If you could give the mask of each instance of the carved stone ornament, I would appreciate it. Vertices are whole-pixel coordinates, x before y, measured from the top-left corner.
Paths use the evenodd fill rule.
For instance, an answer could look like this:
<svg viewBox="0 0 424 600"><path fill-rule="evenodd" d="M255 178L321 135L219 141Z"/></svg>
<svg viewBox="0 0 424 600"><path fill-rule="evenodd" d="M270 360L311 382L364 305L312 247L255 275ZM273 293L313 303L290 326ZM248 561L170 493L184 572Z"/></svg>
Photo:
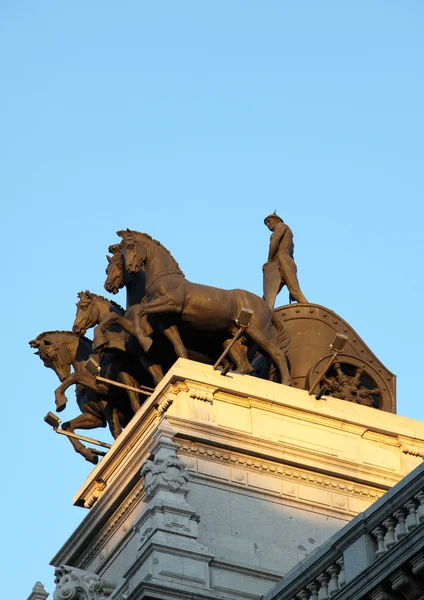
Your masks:
<svg viewBox="0 0 424 600"><path fill-rule="evenodd" d="M44 587L41 583L37 581L34 586L30 595L27 600L46 600L49 595L46 591Z"/></svg>
<svg viewBox="0 0 424 600"><path fill-rule="evenodd" d="M147 460L144 464L141 470L141 474L144 478L144 485L146 493L146 497L149 501L159 490L171 491L186 496L188 492L187 483L190 477L185 464L177 456L178 444L172 441L171 437L175 436L175 431L169 425L165 419L159 427L159 436L152 448L152 454L153 460Z"/></svg>
<svg viewBox="0 0 424 600"><path fill-rule="evenodd" d="M111 585L104 582L98 575L76 568L65 565L62 565L55 570L55 580L56 588L53 595L53 600L105 600L110 596L114 589Z"/></svg>

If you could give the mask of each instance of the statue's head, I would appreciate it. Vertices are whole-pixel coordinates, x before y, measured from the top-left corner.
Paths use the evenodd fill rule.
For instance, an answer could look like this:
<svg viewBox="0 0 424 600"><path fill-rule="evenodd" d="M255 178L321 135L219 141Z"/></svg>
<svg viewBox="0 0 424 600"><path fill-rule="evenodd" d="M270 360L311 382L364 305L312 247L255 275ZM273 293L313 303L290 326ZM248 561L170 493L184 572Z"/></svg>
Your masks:
<svg viewBox="0 0 424 600"><path fill-rule="evenodd" d="M264 220L265 225L272 231L278 223L283 222L285 222L276 214L276 210L275 212L267 216Z"/></svg>
<svg viewBox="0 0 424 600"><path fill-rule="evenodd" d="M78 294L79 301L76 303L77 311L72 330L79 335L85 335L86 331L98 322L100 315L100 311L96 304L94 296L88 291L83 291Z"/></svg>
<svg viewBox="0 0 424 600"><path fill-rule="evenodd" d="M64 381L71 373L71 359L69 351L64 345L58 344L47 334L40 334L35 340L31 340L29 343L31 347L36 348L35 354L39 355L45 366L55 371L60 381Z"/></svg>
<svg viewBox="0 0 424 600"><path fill-rule="evenodd" d="M124 274L124 265L122 257L111 257L107 255L108 264L105 272L107 276L104 285L106 291L113 294L117 294L119 290L125 285Z"/></svg>
<svg viewBox="0 0 424 600"><path fill-rule="evenodd" d="M127 230L118 231L117 235L123 239L122 255L124 260L125 267L128 273L136 273L142 269L146 260L147 252L145 245L136 239L133 232L127 229Z"/></svg>

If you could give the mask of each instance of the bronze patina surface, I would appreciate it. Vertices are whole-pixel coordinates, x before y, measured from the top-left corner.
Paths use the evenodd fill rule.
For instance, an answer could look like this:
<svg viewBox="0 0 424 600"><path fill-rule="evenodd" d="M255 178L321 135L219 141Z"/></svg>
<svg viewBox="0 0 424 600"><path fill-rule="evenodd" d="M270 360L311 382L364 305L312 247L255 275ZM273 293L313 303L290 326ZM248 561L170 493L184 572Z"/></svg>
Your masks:
<svg viewBox="0 0 424 600"><path fill-rule="evenodd" d="M301 291L297 276L297 267L294 261L294 249L293 234L291 230L275 212L265 218L264 223L271 232L268 260L263 266L263 276L264 298L271 310L274 308L275 300L278 294L285 285L288 288L290 301L295 301L301 303L307 303L307 300Z"/></svg>
<svg viewBox="0 0 424 600"><path fill-rule="evenodd" d="M56 411L61 412L68 402L64 392L72 385L76 385L76 398L81 414L75 418L62 424L63 429L73 432L77 429L91 429L108 425L113 437L116 438L140 406L140 401L137 393L109 387L101 383L97 383L94 376L88 371L85 365L92 352L92 342L84 336L68 331L43 332L29 343L35 349L46 367L53 369L62 383L55 391ZM119 359L110 353L104 353L101 363L101 375L129 385L138 387L141 383L139 379L132 371L132 361ZM99 457L77 439L69 438L76 451L95 464Z"/></svg>
<svg viewBox="0 0 424 600"><path fill-rule="evenodd" d="M287 353L294 388L309 389L309 385L324 366L330 355L330 344L338 332L348 336L348 341L338 358L338 362L330 368L319 388L325 385L324 394L348 401L381 409L388 412L396 412L396 376L385 367L350 325L334 312L322 306L314 304L303 305L291 304L275 309L282 318L292 340Z"/></svg>
<svg viewBox="0 0 424 600"><path fill-rule="evenodd" d="M105 290L113 295L123 288L126 293L126 309L111 300L88 290L79 292L75 319L71 331L44 332L30 342L45 365L55 371L61 382L55 392L56 410L64 410L67 400L64 392L71 385L76 385L76 398L81 414L61 426L68 431L108 426L114 438L127 425L146 397L133 390L156 385L179 356L213 365L227 346L229 362L223 365L223 374L230 368L239 372L307 390L319 380L313 392L319 396L326 395L395 413L396 403L395 378L347 323L332 311L321 306L308 303L300 288L294 256L293 231L274 213L264 219L271 232L268 260L263 267L264 298L242 289L224 290L188 281L170 251L148 234L127 229L118 232L121 241L110 246L107 261ZM331 354L330 346L336 333L347 335L348 343L327 372L323 372ZM76 439L70 438L75 450L94 463L99 456ZM288 289L291 304L273 310L276 296L285 285ZM97 357L100 367L101 382L85 367L89 357ZM249 325L240 333L237 319L243 308L252 313ZM85 335L93 328L93 342ZM123 390L115 385L129 386Z"/></svg>

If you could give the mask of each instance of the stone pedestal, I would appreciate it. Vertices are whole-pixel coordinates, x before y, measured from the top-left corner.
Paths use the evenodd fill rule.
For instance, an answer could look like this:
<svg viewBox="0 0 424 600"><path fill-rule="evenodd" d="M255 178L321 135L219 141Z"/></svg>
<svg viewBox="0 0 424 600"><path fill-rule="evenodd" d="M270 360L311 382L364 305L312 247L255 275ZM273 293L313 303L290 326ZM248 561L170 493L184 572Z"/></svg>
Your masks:
<svg viewBox="0 0 424 600"><path fill-rule="evenodd" d="M170 598L195 596L213 598L259 598L289 571L420 463L424 454L424 423L331 398L317 401L302 390L232 373L225 376L205 365L180 358L76 494L73 504L89 509L86 518L54 558L58 581L54 598L137 600L145 597ZM81 580L92 582L82 596L59 595L64 585L75 587Z"/></svg>

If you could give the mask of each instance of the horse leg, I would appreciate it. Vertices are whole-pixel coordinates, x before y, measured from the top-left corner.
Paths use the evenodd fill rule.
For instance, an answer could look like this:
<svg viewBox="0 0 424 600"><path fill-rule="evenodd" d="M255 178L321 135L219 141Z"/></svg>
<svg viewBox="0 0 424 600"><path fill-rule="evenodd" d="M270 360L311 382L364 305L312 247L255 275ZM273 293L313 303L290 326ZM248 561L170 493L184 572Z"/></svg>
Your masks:
<svg viewBox="0 0 424 600"><path fill-rule="evenodd" d="M119 413L117 407L111 407L111 411L105 410L105 417L109 425L110 432L115 440L118 437L122 431L122 426L119 417Z"/></svg>
<svg viewBox="0 0 424 600"><path fill-rule="evenodd" d="M136 337L136 331L130 318L127 318L117 314L118 313L111 313L104 318L94 330L94 347L96 351L97 351L106 345L106 340L102 339L96 342L96 338L105 338L108 328L113 325L117 325L124 331L130 335Z"/></svg>
<svg viewBox="0 0 424 600"><path fill-rule="evenodd" d="M278 348L278 346L274 343L259 329L253 325L250 325L246 332L251 338L263 351L267 353L276 364L280 372L281 378L283 384L291 386L292 383L288 368L286 357L284 352Z"/></svg>
<svg viewBox="0 0 424 600"><path fill-rule="evenodd" d="M120 415L117 407L110 402L103 400L98 404L102 414L102 415L109 427L110 432L114 439L118 437L122 431L122 425L120 419Z"/></svg>
<svg viewBox="0 0 424 600"><path fill-rule="evenodd" d="M142 302L138 305L135 308L131 315L136 332L136 336L141 346L146 352L150 349L151 343L151 339L145 336L142 325L145 315L161 313L177 313L181 312L181 307L176 304L172 298L167 298L162 296L147 302Z"/></svg>
<svg viewBox="0 0 424 600"><path fill-rule="evenodd" d="M75 432L76 429L92 429L98 427L105 427L106 424L104 420L91 413L83 413L71 420L62 424L62 429L65 431ZM78 440L74 438L68 438L77 453L81 454L86 460L96 465L98 461L98 455L95 454L92 449L85 446Z"/></svg>
<svg viewBox="0 0 424 600"><path fill-rule="evenodd" d="M247 357L247 347L240 338L232 346L228 353L232 362L236 365L236 370L243 374L249 374L254 371L253 367L250 363ZM226 347L230 344L232 340L230 339L224 342L224 347Z"/></svg>
<svg viewBox="0 0 424 600"><path fill-rule="evenodd" d="M158 364L154 364L148 359L144 353L137 354L140 362L144 369L148 371L152 377L155 385L156 385L163 379L164 375L162 367Z"/></svg>
<svg viewBox="0 0 424 600"><path fill-rule="evenodd" d="M134 414L137 412L141 405L139 394L137 392L130 390L126 390L131 406L132 410ZM124 384L129 385L134 387L138 387L138 383L137 380L127 373L121 370L118 375L118 381Z"/></svg>
<svg viewBox="0 0 424 600"><path fill-rule="evenodd" d="M160 328L165 337L170 341L174 349L177 356L183 358L187 358L187 352L186 348L183 343L177 326L175 325L168 326L160 325Z"/></svg>

